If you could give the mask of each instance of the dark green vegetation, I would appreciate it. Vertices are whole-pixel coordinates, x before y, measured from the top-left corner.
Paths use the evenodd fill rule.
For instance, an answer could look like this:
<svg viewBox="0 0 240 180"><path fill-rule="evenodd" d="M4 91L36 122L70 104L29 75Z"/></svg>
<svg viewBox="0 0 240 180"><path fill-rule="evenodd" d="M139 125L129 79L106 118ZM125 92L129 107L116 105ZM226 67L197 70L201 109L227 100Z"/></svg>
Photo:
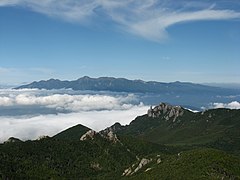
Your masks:
<svg viewBox="0 0 240 180"><path fill-rule="evenodd" d="M154 163L150 164L144 168L141 172L129 178L131 179L180 179L185 180L200 179L204 180L209 179L209 180L218 179L240 179L240 164L239 166L240 159L221 151L213 150L215 149L195 149L197 150L184 151L178 155L174 155L168 156L169 155L162 156L162 162L159 164ZM145 172L147 168L151 168L149 171Z"/></svg>
<svg viewBox="0 0 240 180"><path fill-rule="evenodd" d="M79 125L74 126L66 130L61 132L54 136L52 137L55 139L67 140L78 141L82 135L86 133L89 129L90 130L89 128L79 124Z"/></svg>
<svg viewBox="0 0 240 180"><path fill-rule="evenodd" d="M112 143L98 135L94 136L94 140L89 140L83 141L71 139L70 130L66 130L53 138L46 138L41 140L1 144L0 149L0 174L3 179L11 178L14 179L51 179L49 178L58 179L75 179L91 177L105 178L108 176L116 177L121 176L124 167L131 163L135 160L135 156L131 153L127 151L126 147L118 143ZM71 129L75 131L78 129L82 131L83 126L77 126ZM65 138L68 134L70 135L69 139Z"/></svg>
<svg viewBox="0 0 240 180"><path fill-rule="evenodd" d="M49 137L39 140L22 142L11 137L10 141L0 145L0 179L111 179L220 179L240 179L240 110L218 109L205 111L205 112L194 113L182 108L164 104L164 103L149 111L147 115L138 117L127 126L122 126L118 123L107 129L99 133L90 133L89 128L79 125L70 128L58 134L51 138ZM91 134L81 141L80 140L81 136ZM116 133L117 137L113 136L112 132Z"/></svg>
<svg viewBox="0 0 240 180"><path fill-rule="evenodd" d="M163 114L158 117L148 117L148 115L145 115L138 117L127 126L118 127L115 133L120 134L130 135L151 142L161 144L165 144L173 146L201 146L215 148L237 154L240 154L240 110L220 109L215 109L209 110L202 112L194 113L190 111L183 109L184 112L182 116L178 116L173 123L173 118L169 118L169 120L166 120L166 114Z"/></svg>

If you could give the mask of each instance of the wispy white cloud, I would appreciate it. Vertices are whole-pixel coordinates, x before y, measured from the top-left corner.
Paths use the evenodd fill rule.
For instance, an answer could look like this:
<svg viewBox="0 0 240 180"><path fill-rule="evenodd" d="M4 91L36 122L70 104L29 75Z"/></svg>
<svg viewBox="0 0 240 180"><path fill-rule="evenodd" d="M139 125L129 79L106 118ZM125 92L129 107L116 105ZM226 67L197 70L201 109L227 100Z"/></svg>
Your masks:
<svg viewBox="0 0 240 180"><path fill-rule="evenodd" d="M213 103L213 108L223 108L236 109L240 109L240 102L236 101L232 101L234 102L226 103Z"/></svg>
<svg viewBox="0 0 240 180"><path fill-rule="evenodd" d="M134 34L153 41L161 41L167 37L167 28L175 24L184 22L204 20L223 20L240 18L240 13L230 9L221 9L217 8L216 3L219 1L208 3L200 3L196 1L180 1L176 3L176 1L156 0L124 0L120 1L116 0L82 0L78 1L72 0L44 0L40 1L32 0L0 0L0 6L21 6L46 15L63 19L68 21L81 23L84 24L104 18L110 19L124 31Z"/></svg>

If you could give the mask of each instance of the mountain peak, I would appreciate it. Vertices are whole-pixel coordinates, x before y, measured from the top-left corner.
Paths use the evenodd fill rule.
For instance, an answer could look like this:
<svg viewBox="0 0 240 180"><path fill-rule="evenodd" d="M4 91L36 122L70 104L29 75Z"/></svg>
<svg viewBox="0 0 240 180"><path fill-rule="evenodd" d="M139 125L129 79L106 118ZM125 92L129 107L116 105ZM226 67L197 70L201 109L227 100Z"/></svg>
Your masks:
<svg viewBox="0 0 240 180"><path fill-rule="evenodd" d="M63 131L59 133L54 136L53 137L53 138L63 140L79 140L84 134L90 130L91 129L80 124L79 124L75 126L74 126Z"/></svg>
<svg viewBox="0 0 240 180"><path fill-rule="evenodd" d="M176 118L183 115L184 111L184 109L180 106L173 106L169 104L165 103L160 103L160 104L156 106L153 109L152 106L150 108L147 113L148 115L148 117L157 118L161 116L164 116L166 120L170 120L168 119L173 118L173 122L175 122Z"/></svg>
<svg viewBox="0 0 240 180"><path fill-rule="evenodd" d="M22 142L20 139L13 137L11 137L6 141L3 143L11 143Z"/></svg>

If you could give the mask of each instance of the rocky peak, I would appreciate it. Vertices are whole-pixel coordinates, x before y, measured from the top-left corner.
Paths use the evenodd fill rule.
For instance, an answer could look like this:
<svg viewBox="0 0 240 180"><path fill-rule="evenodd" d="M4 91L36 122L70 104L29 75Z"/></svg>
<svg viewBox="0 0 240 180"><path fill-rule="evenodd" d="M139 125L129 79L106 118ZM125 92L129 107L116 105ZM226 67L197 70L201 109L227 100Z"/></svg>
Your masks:
<svg viewBox="0 0 240 180"><path fill-rule="evenodd" d="M118 139L116 134L112 131L108 129L109 130L105 130L100 132L99 133L93 130L90 130L86 132L86 133L81 136L80 140L82 141L89 140L93 140L94 138L94 136L99 135L103 138L104 138L114 143L120 142L119 139Z"/></svg>
<svg viewBox="0 0 240 180"><path fill-rule="evenodd" d="M115 129L115 123L114 125L108 128L107 128L104 130L98 133L101 135L101 136L110 141L114 143L120 142L115 133L116 131L117 133L117 129ZM118 125L122 126L118 123L116 123L118 127Z"/></svg>
<svg viewBox="0 0 240 180"><path fill-rule="evenodd" d="M180 106L174 106L164 103L159 104L161 105L155 106L153 109L151 105L150 109L148 111L148 117L157 118L161 116L164 116L166 120L173 119L173 122L175 122L176 118L183 115L184 111Z"/></svg>
<svg viewBox="0 0 240 180"><path fill-rule="evenodd" d="M111 131L114 133L115 133L123 129L124 128L121 124L117 122L118 123L116 123L110 127L107 128L101 131L100 133L106 135Z"/></svg>
<svg viewBox="0 0 240 180"><path fill-rule="evenodd" d="M11 137L6 141L3 143L9 143L22 142L20 139L13 137Z"/></svg>

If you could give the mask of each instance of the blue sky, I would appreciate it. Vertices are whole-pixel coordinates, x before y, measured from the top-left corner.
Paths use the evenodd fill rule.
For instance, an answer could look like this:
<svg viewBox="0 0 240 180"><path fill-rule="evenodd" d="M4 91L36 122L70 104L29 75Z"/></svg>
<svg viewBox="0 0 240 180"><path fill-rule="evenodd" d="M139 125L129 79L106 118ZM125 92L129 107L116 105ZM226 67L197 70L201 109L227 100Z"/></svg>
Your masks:
<svg viewBox="0 0 240 180"><path fill-rule="evenodd" d="M153 80L165 82L176 81L187 81L201 83L206 82L229 83L240 83L240 2L236 0L208 0L204 1L188 0L181 0L177 1L169 0L60 0L0 0L0 84L14 84L52 78L67 79L71 80L87 75L92 77L107 76L122 77L133 79Z"/></svg>

